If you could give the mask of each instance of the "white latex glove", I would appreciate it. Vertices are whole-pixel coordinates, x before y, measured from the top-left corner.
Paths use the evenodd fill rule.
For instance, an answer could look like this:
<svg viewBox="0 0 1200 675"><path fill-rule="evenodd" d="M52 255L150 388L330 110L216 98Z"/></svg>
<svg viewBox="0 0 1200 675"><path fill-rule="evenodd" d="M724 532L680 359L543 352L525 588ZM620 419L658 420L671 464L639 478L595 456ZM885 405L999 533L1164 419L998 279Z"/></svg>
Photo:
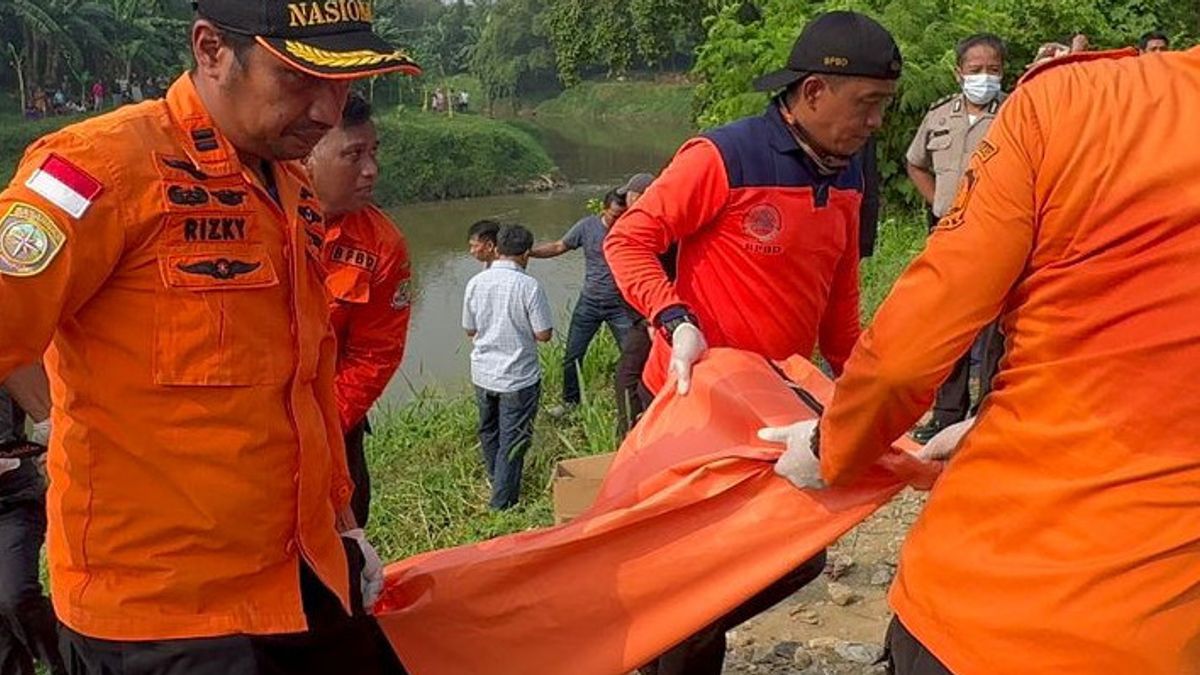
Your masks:
<svg viewBox="0 0 1200 675"><path fill-rule="evenodd" d="M775 465L774 470L776 474L786 479L800 489L823 489L825 485L821 476L819 459L813 455L811 447L812 439L818 424L818 420L808 420L785 427L762 428L757 434L761 440L785 445L786 449Z"/></svg>
<svg viewBox="0 0 1200 675"><path fill-rule="evenodd" d="M690 390L693 365L704 355L708 348L702 333L695 325L684 323L676 328L672 335L672 349L668 372L676 376L677 380L677 391L679 395L686 395Z"/></svg>
<svg viewBox="0 0 1200 675"><path fill-rule="evenodd" d="M342 532L342 537L352 540L359 546L364 558L364 565L361 575L362 598L364 609L369 613L381 594L384 582L382 561L373 547L367 540L363 529L359 528Z"/></svg>
<svg viewBox="0 0 1200 675"><path fill-rule="evenodd" d="M16 469L20 466L21 460L13 458L4 458L0 460L0 477L7 473Z"/></svg>
<svg viewBox="0 0 1200 675"><path fill-rule="evenodd" d="M939 432L918 451L917 457L927 461L947 461L953 457L963 439L975 424L976 418L973 417L947 427Z"/></svg>
<svg viewBox="0 0 1200 675"><path fill-rule="evenodd" d="M41 422L35 423L32 427L29 437L29 441L43 446L48 445L51 432L51 426L50 417Z"/></svg>

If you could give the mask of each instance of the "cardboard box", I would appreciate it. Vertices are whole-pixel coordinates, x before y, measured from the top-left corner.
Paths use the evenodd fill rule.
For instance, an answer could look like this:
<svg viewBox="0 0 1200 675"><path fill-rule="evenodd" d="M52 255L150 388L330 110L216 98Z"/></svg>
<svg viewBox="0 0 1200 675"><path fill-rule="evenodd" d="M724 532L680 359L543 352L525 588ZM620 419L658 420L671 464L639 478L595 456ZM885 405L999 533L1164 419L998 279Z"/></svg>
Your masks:
<svg viewBox="0 0 1200 675"><path fill-rule="evenodd" d="M592 505L599 491L604 478L617 453L606 454L565 460L558 463L555 468L552 481L553 504L556 524L562 524L577 517Z"/></svg>

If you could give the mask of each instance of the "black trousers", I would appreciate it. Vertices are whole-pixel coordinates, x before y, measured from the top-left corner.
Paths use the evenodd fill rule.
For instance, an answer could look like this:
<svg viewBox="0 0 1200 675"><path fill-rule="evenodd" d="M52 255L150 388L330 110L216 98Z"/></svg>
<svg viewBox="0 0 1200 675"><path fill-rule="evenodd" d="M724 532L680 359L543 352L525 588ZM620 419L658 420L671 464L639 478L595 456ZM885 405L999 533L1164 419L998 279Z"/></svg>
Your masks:
<svg viewBox="0 0 1200 675"><path fill-rule="evenodd" d="M888 630L885 642L885 656L889 675L953 675L953 673L919 642L903 625L898 618L893 618Z"/></svg>
<svg viewBox="0 0 1200 675"><path fill-rule="evenodd" d="M783 578L661 656L654 662L640 669L641 675L720 675L723 669L726 647L726 632L775 606L815 579L823 572L827 555L822 551Z"/></svg>
<svg viewBox="0 0 1200 675"><path fill-rule="evenodd" d="M958 422L977 412L983 400L989 392L1004 352L1004 338L995 322L982 329L977 341L982 343L982 357L980 367L980 390L978 398L972 406L970 391L971 353L969 352L961 358L937 392L933 412L933 418L944 426Z"/></svg>
<svg viewBox="0 0 1200 675"><path fill-rule="evenodd" d="M69 675L345 675L406 675L374 619L362 611L359 578L363 564L362 554L353 542L345 542L350 568L354 616L347 616L336 596L324 586L305 564L301 563L300 580L304 609L310 628L304 633L269 636L237 635L211 638L133 642L103 640L87 637L64 627L60 628L60 645Z"/></svg>
<svg viewBox="0 0 1200 675"><path fill-rule="evenodd" d="M519 500L526 455L532 441L535 421L541 394L541 384L539 382L517 391L506 393L493 392L476 386L476 400L479 412L479 435L485 466L492 484L492 496L489 507L495 510L505 510L516 506Z"/></svg>
<svg viewBox="0 0 1200 675"><path fill-rule="evenodd" d="M0 478L0 672L4 675L35 675L35 661L41 662L54 675L61 675L66 672L58 652L55 619L50 603L43 593L39 578L39 557L46 533L45 499L40 475L32 462L26 460L20 467Z"/></svg>
<svg viewBox="0 0 1200 675"><path fill-rule="evenodd" d="M648 323L640 318L628 332L621 346L622 350L616 368L614 380L617 408L617 435L622 438L626 435L644 412L646 406L638 391L642 386L642 375L650 354L652 342L648 329Z"/></svg>
<svg viewBox="0 0 1200 675"><path fill-rule="evenodd" d="M347 463L350 476L354 484L354 490L351 500L351 509L359 526L365 529L369 517L371 494L371 484L365 456L364 442L365 436L369 431L369 424L365 418L344 435L347 457Z"/></svg>

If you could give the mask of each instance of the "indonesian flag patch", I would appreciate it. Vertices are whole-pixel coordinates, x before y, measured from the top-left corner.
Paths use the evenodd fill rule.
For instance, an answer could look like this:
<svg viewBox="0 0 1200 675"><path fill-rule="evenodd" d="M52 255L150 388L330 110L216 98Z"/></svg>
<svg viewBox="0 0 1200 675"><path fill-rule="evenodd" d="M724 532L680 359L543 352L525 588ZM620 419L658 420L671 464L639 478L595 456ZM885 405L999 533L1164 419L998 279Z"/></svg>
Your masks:
<svg viewBox="0 0 1200 675"><path fill-rule="evenodd" d="M77 219L81 218L102 191L104 186L90 175L67 160L55 154L51 154L25 183L28 188Z"/></svg>

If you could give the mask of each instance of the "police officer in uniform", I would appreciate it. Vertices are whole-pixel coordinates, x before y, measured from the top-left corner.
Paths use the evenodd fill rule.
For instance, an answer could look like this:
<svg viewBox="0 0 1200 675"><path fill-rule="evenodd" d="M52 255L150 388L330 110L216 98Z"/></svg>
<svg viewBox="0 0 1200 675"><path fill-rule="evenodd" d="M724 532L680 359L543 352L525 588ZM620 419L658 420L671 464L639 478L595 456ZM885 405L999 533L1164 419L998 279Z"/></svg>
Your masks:
<svg viewBox="0 0 1200 675"><path fill-rule="evenodd" d="M1005 96L1001 89L1006 51L1003 41L994 34L977 34L962 40L956 47L957 66L956 77L963 91L935 102L922 122L906 154L908 175L929 206L929 221L931 229L949 210L970 158L986 135ZM972 412L969 384L971 355L967 354L956 366L938 393L932 419L913 433L918 442L926 442L947 426L963 420ZM993 323L980 334L983 356L980 375L980 400L986 395L1003 350L1003 340Z"/></svg>

